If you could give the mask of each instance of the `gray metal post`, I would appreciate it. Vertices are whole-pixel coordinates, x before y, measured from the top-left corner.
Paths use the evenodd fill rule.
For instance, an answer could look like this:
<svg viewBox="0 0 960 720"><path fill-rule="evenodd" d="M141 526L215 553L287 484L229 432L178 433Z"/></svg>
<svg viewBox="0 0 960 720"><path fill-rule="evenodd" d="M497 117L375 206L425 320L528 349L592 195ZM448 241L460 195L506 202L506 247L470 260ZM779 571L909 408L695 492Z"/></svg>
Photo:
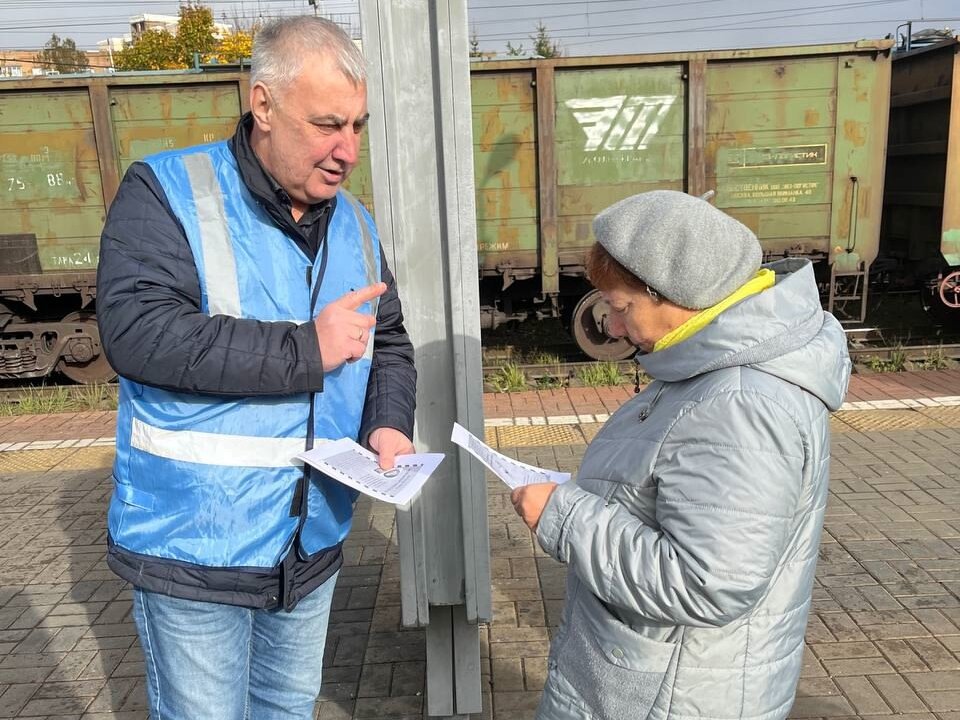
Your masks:
<svg viewBox="0 0 960 720"><path fill-rule="evenodd" d="M454 420L482 437L482 388L468 35L466 0L360 0L363 49L369 63L368 102L371 115L369 139L377 225L398 283L410 335L415 345L419 377L416 442L418 450L447 452L447 458L409 510L398 511L397 523L401 565L402 620L406 626L427 626L427 715L452 717L481 711L479 623L491 619L489 545L483 468L448 441Z"/></svg>

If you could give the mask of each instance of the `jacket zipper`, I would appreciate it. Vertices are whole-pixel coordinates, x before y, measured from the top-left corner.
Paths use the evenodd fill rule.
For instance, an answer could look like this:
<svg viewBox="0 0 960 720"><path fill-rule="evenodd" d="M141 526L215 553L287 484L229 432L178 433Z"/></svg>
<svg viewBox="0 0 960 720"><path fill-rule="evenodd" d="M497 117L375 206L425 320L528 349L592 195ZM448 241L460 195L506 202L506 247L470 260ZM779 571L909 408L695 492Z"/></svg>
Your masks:
<svg viewBox="0 0 960 720"><path fill-rule="evenodd" d="M310 469L306 463L298 481L288 516L298 518L298 523L292 541L291 546L280 565L280 573L281 595L279 599L279 607L289 610L291 605L290 598L293 578L289 576L295 557L300 557L302 531L307 517ZM309 317L312 322L328 259L328 247L327 238L323 238L322 243L320 266L316 282L313 281L313 264L307 265L305 277L310 298L309 307ZM315 418L315 392L310 392L305 449L309 450L313 448L315 440L314 430Z"/></svg>
<svg viewBox="0 0 960 720"><path fill-rule="evenodd" d="M653 400L648 403L640 412L638 416L639 422L644 422L649 416L654 408L665 388L665 384L659 381L656 381L659 385Z"/></svg>

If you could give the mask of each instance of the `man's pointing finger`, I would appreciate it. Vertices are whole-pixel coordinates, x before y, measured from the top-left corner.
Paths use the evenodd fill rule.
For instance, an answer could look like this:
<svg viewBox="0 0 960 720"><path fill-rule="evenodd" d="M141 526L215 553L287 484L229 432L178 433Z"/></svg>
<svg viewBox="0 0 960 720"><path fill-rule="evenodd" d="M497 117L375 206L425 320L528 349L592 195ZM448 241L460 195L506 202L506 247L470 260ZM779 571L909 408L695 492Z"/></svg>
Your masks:
<svg viewBox="0 0 960 720"><path fill-rule="evenodd" d="M350 310L355 310L365 303L370 301L380 296L386 291L387 287L385 283L380 282L355 290L350 291L339 298L334 302Z"/></svg>

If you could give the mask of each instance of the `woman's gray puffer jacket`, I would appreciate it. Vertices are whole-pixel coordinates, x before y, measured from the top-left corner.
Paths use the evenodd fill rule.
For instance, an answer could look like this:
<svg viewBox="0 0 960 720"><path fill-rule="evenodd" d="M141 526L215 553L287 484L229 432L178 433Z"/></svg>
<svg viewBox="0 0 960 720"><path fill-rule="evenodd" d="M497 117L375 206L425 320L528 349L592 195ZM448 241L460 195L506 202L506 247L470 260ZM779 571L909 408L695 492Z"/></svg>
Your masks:
<svg viewBox="0 0 960 720"><path fill-rule="evenodd" d="M548 678L537 717L542 719L601 718L607 720L785 718L791 708L801 668L804 637L828 487L829 457L829 411L840 407L851 372L844 335L835 318L822 311L810 262L793 259L770 264L778 275L775 286L728 309L703 330L675 346L637 358L654 382L612 416L587 450L574 484L561 485L552 495L538 524L537 537L545 551L570 567L563 624L551 647Z"/></svg>

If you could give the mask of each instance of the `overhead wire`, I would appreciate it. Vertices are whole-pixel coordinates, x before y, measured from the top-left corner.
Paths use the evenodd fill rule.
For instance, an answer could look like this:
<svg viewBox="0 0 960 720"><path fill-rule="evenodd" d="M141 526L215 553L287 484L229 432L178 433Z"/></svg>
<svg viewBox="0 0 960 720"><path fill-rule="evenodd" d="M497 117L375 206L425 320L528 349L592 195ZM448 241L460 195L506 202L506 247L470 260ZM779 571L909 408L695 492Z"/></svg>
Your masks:
<svg viewBox="0 0 960 720"><path fill-rule="evenodd" d="M853 2L818 5L802 5L786 8L701 16L683 19L673 18L591 25L586 33L582 27L555 28L548 33L551 40L565 40L564 47L578 47L595 43L603 43L639 37L705 32L716 29L772 29L848 25L854 21L780 25L747 25L751 23L782 20L821 12L826 13L900 4L909 0L858 0ZM590 0L590 6L607 6L603 9L535 18L547 20L611 14L721 3L730 0L683 0L674 3L658 2L642 5L626 0ZM249 13L251 5L269 6L269 12L276 15L305 14L306 0L204 0L203 5L218 5L217 12L246 8L247 13L230 18L241 22L258 19L258 15ZM119 24L114 16L100 16L81 18L62 18L56 22L3 24L0 20L0 31L70 28L74 34L95 34L98 30L85 28L100 28ZM627 28L727 19L735 19L735 22L714 24L707 26L637 32L628 32ZM322 2L324 15L357 16L356 3L348 0L342 3ZM583 0L557 0L553 2L526 2L510 4L511 9L530 9L560 6L583 5ZM52 6L42 0L0 0L0 7L15 6L19 9ZM481 33L477 34L481 43L518 38L518 33ZM129 7L128 0L90 0L85 7ZM478 19L471 24L513 23L536 19L532 16L491 20ZM470 2L471 10L485 10L504 9L504 4L486 5ZM171 0L139 0L139 5L175 5ZM893 23L901 19L888 20L856 20L856 25ZM924 22L954 21L954 18L930 18ZM606 33L598 31L617 28L619 33ZM613 4L630 6L610 9ZM32 46L21 49L33 50L38 48ZM225 11L219 17L228 17Z"/></svg>
<svg viewBox="0 0 960 720"><path fill-rule="evenodd" d="M675 24L679 22L693 22L716 19L741 18L753 16L774 16L770 18L756 18L757 20L786 18L806 14L815 14L825 10L832 11L839 11L851 9L861 9L868 6L889 5L903 2L903 0L859 0L852 3L817 5L807 6L799 5L789 9L766 10L703 16L695 18L683 19L672 18L666 19L650 19L634 22L625 22L591 26L591 30L667 24ZM507 34L494 33L483 36L492 39L504 39L517 37L515 33ZM549 31L550 38L563 37L561 33L574 28L562 28Z"/></svg>
<svg viewBox="0 0 960 720"><path fill-rule="evenodd" d="M735 29L747 30L774 29L786 29L800 27L840 26L850 26L850 21L832 22L824 22L801 24L794 23L786 24L751 26L742 26L739 22L735 23L704 26L697 28L691 28L672 30L661 30L649 32L639 32L626 35L608 34L604 36L588 36L593 39L575 43L568 43L564 47L575 47L580 45L607 42L621 39L702 32L706 32L718 29ZM888 24L900 22L900 19L888 19L890 20L860 21L857 25L874 24ZM924 22L951 22L960 19L956 17L930 18ZM795 17L816 13L799 13L790 17ZM787 19L783 18L768 18L771 19Z"/></svg>

